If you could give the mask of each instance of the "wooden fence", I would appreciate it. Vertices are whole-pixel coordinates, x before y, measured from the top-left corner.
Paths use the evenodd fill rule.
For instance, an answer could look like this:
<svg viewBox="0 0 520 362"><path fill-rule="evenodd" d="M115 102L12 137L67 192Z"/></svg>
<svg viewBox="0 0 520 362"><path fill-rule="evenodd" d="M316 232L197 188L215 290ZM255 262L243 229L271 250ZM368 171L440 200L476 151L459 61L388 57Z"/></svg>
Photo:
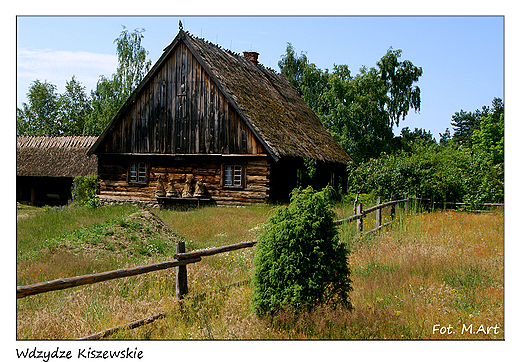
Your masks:
<svg viewBox="0 0 520 362"><path fill-rule="evenodd" d="M248 241L235 244L201 250L185 252L185 242L179 242L176 247L175 260L142 266L121 269L99 273L59 279L25 286L17 286L16 299L38 294L116 279L128 277L151 272L175 267L176 288L175 296L180 302L188 292L187 270L185 265L199 262L205 257L240 249L252 247L258 242ZM428 199L409 198L382 203L380 196L375 206L365 209L361 203L356 206L356 214L347 218L334 221L335 225L356 221L358 232L365 235L371 233L391 224L395 217L395 205L405 203L405 213L409 213L409 202L413 200L424 201L432 201ZM136 328L164 317L164 313L160 313L141 320L130 323L124 326L119 326L81 339L96 339L109 335L122 328ZM372 212L376 212L376 228L363 232L363 219ZM382 209L386 207L390 207L391 222L382 223ZM483 204L487 206L502 206L505 204ZM231 285L239 285L245 281L240 281ZM453 203L458 206L464 203Z"/></svg>

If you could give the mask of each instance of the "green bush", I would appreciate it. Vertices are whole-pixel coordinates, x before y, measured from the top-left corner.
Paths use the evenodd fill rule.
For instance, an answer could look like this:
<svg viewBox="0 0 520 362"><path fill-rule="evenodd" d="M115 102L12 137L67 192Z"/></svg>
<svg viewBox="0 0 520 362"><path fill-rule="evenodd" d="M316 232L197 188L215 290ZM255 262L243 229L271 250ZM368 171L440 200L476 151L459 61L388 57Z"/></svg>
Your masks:
<svg viewBox="0 0 520 362"><path fill-rule="evenodd" d="M335 215L331 208L331 188L318 192L309 187L305 189L295 189L291 194L291 201L289 205L278 208L268 220L263 233L259 238L254 263L255 267L253 280L254 290L253 303L258 315L270 314L283 309L300 310L304 309L309 310L318 304L344 305L352 309L348 293L352 290L348 260L349 252L344 244L340 243L337 230L333 222Z"/></svg>
<svg viewBox="0 0 520 362"><path fill-rule="evenodd" d="M400 197L410 196L431 198L436 201L470 202L475 204L485 202L502 202L504 197L503 180L503 164L493 165L490 158L483 152L453 145L442 147L437 145L423 146L414 146L411 152L402 151L394 154L382 154L380 158L367 161L351 171L349 178L349 192L354 194L358 192L374 194L382 197L387 201L394 194Z"/></svg>
<svg viewBox="0 0 520 362"><path fill-rule="evenodd" d="M71 190L73 202L77 202L83 205L94 207L98 205L99 201L96 197L97 191L97 175L95 174L84 176L79 176L75 177L73 181L73 185Z"/></svg>

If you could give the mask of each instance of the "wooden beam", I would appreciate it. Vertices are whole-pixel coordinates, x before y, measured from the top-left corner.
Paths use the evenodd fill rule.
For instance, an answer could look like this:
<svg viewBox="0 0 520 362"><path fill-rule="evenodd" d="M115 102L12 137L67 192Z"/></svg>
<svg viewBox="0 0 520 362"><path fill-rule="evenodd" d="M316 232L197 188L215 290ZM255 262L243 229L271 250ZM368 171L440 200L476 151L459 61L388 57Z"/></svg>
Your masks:
<svg viewBox="0 0 520 362"><path fill-rule="evenodd" d="M174 258L181 260L189 259L194 258L213 255L230 251L254 246L258 241L246 241L248 242L243 242L235 244L219 247L209 249L194 251L186 253L179 253L175 254Z"/></svg>

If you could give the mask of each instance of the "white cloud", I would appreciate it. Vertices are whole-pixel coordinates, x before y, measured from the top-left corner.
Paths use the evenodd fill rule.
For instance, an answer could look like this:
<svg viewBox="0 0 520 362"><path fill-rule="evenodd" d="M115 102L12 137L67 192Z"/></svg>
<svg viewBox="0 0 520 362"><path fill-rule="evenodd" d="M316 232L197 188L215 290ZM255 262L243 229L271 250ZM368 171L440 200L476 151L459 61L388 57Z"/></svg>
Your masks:
<svg viewBox="0 0 520 362"><path fill-rule="evenodd" d="M25 94L27 93L29 85L35 80L47 81L57 86L60 93L64 91L65 83L71 79L73 75L85 86L88 94L95 87L100 75L104 75L109 78L115 71L117 67L117 56L110 54L104 54L81 51L68 51L47 49L19 48L17 51L17 87L18 105L25 101Z"/></svg>

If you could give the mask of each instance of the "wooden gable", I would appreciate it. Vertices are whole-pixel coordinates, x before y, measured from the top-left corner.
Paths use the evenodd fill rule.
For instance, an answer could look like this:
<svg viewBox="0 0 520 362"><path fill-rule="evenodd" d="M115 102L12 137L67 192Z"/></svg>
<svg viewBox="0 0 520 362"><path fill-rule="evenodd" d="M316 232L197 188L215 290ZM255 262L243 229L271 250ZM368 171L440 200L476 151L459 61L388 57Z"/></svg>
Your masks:
<svg viewBox="0 0 520 362"><path fill-rule="evenodd" d="M184 42L179 40L165 58L157 62L157 69L152 69L147 80L143 82L100 137L95 153L152 154L266 154L265 149L202 65Z"/></svg>

